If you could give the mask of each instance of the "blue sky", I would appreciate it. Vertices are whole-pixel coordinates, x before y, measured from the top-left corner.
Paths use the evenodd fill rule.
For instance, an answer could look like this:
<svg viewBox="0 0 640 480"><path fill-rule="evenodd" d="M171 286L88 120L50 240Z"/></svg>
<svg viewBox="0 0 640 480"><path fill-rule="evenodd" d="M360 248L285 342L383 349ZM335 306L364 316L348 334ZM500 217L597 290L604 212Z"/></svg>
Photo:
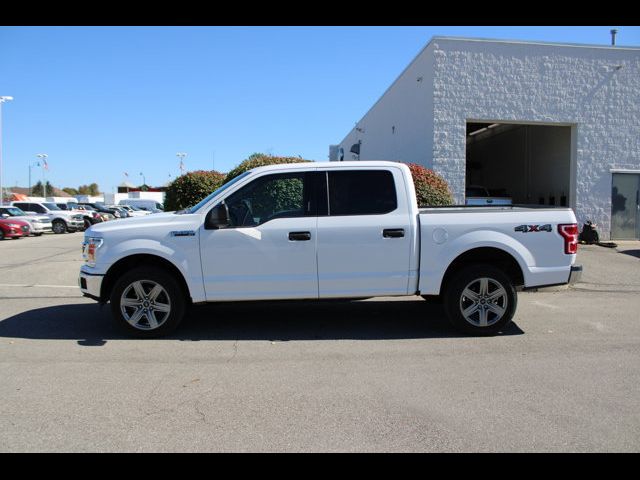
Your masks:
<svg viewBox="0 0 640 480"><path fill-rule="evenodd" d="M112 191L128 171L131 183L142 184L141 171L150 185L160 185L179 175L177 152L186 152L186 170L211 169L227 172L254 151L295 156L316 160L328 160L328 144L339 142L432 37L438 35L609 45L611 28L619 28L618 45L640 45L640 27L448 27L432 27L0 27L0 95L14 96L14 101L3 104L3 185L28 186L28 164L35 162L37 153L47 153L50 169L45 176L54 186L63 187L97 182L103 191ZM42 169L32 169L34 180L42 178Z"/></svg>

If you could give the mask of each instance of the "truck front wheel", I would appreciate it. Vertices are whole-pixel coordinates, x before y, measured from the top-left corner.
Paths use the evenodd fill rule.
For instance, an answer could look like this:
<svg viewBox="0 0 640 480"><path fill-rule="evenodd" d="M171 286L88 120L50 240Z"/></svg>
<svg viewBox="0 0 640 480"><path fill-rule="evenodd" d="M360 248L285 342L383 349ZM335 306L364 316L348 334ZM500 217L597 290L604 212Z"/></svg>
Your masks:
<svg viewBox="0 0 640 480"><path fill-rule="evenodd" d="M135 336L146 338L160 337L168 334L178 326L185 314L185 296L177 281L166 272L158 268L142 266L129 271L117 280L111 293L110 299L112 314L118 325Z"/></svg>
<svg viewBox="0 0 640 480"><path fill-rule="evenodd" d="M468 266L457 272L446 288L444 305L448 318L457 329L473 335L493 335L504 329L513 317L517 304L517 295L512 281L502 270L487 264L477 264Z"/></svg>

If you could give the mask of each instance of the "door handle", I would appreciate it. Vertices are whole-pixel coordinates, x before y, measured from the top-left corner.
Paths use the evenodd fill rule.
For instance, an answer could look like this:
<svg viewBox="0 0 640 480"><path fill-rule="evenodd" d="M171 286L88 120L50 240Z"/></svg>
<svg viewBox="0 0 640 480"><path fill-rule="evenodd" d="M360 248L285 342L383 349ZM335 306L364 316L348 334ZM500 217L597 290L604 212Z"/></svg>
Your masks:
<svg viewBox="0 0 640 480"><path fill-rule="evenodd" d="M383 232L383 237L386 238L397 238L404 237L404 229L384 229Z"/></svg>
<svg viewBox="0 0 640 480"><path fill-rule="evenodd" d="M290 241L306 241L311 240L311 233L309 232L289 232L288 237Z"/></svg>

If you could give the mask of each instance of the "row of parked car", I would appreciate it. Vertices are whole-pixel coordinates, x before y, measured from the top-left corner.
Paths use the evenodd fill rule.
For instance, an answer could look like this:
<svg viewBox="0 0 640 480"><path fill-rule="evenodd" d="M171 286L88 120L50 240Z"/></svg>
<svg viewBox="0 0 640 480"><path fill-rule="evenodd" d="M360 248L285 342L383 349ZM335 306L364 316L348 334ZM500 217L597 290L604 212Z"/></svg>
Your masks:
<svg viewBox="0 0 640 480"><path fill-rule="evenodd" d="M19 238L30 235L39 236L48 232L59 234L70 232L82 231L96 223L129 217L144 216L161 211L152 206L116 205L107 205L100 203L71 202L67 203L20 201L14 201L7 205L0 205L0 241L9 238Z"/></svg>

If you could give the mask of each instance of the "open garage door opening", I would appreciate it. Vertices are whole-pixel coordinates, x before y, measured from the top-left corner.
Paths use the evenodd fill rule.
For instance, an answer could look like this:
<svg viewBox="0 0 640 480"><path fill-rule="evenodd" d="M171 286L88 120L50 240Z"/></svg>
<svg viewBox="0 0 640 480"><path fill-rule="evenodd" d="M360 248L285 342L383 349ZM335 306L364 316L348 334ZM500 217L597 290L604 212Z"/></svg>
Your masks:
<svg viewBox="0 0 640 480"><path fill-rule="evenodd" d="M477 197L483 193L494 199L489 202L499 203L530 204L564 206L572 206L571 191L572 127L524 124L495 123L468 121L466 127L466 195L468 204L470 197Z"/></svg>

